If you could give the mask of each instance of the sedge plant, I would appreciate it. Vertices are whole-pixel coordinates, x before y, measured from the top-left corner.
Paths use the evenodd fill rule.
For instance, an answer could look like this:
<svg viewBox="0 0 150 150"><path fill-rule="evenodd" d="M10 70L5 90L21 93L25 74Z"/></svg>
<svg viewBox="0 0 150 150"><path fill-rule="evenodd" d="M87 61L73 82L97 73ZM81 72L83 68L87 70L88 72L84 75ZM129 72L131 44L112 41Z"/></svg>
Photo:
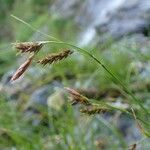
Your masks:
<svg viewBox="0 0 150 150"><path fill-rule="evenodd" d="M130 106L130 110L122 109L124 108L115 107L105 102L101 102L94 100L90 100L81 94L74 90L69 88L66 88L67 92L68 92L72 95L73 99L73 104L79 103L83 105L85 107L81 109L81 113L85 113L90 115L93 114L100 113L104 113L108 111L117 110L118 110L131 116L135 119L142 133L148 137L150 137L150 123L146 121L142 118L139 116L135 115L133 104L136 104L140 109L143 116L148 116L150 115L150 111L146 108L145 107L141 100L136 97L135 96L132 92L118 76L113 72L106 65L102 63L103 61L99 59L90 52L83 48L81 48L73 44L68 43L49 35L44 33L39 30L38 30L23 20L13 15L10 16L24 24L30 28L34 31L38 32L46 37L51 40L44 41L28 42L19 43L15 43L13 44L17 50L21 53L30 53L30 55L28 59L20 66L11 79L13 81L18 79L27 69L31 64L33 60L43 47L46 44L61 45L67 47L66 49L62 49L60 52L56 53L52 53L37 61L37 63L38 63L44 66L48 64L51 64L66 58L70 56L75 50L86 57L89 57L93 59L93 61L94 61L99 64L99 67L102 67L113 79L122 89L127 95L131 98L129 102ZM141 124L141 122L145 127L144 129Z"/></svg>

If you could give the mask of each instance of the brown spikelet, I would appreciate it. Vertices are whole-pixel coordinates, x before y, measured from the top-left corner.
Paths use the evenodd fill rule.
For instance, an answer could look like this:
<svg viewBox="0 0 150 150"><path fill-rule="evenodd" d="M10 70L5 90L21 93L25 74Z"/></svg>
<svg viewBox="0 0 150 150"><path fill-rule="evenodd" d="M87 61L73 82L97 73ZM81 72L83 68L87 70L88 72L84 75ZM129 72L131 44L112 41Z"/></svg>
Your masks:
<svg viewBox="0 0 150 150"><path fill-rule="evenodd" d="M98 139L94 141L94 145L98 148L95 149L99 150L103 150L106 149L107 143L107 139Z"/></svg>
<svg viewBox="0 0 150 150"><path fill-rule="evenodd" d="M32 56L21 65L17 70L13 76L12 75L11 81L14 81L20 77L27 69L30 65L32 61L34 55Z"/></svg>
<svg viewBox="0 0 150 150"><path fill-rule="evenodd" d="M47 64L51 64L55 62L59 61L67 57L73 53L71 50L64 50L58 53L53 53L48 56L47 56L43 59L38 61L38 63L39 63L45 66Z"/></svg>
<svg viewBox="0 0 150 150"><path fill-rule="evenodd" d="M85 113L91 115L95 114L99 114L103 113L108 112L108 109L104 108L100 108L96 106L89 106L91 107L87 107L80 110L80 112Z"/></svg>
<svg viewBox="0 0 150 150"><path fill-rule="evenodd" d="M136 150L137 144L135 142L134 145L133 143L129 149L130 150Z"/></svg>
<svg viewBox="0 0 150 150"><path fill-rule="evenodd" d="M65 88L69 93L70 95L71 93L72 99L72 105L78 104L79 103L85 105L91 105L91 104L86 97L85 97L73 89L67 87Z"/></svg>
<svg viewBox="0 0 150 150"><path fill-rule="evenodd" d="M14 47L20 52L23 53L30 52L28 53L37 52L42 48L43 44L39 42L24 42L20 43L14 43Z"/></svg>

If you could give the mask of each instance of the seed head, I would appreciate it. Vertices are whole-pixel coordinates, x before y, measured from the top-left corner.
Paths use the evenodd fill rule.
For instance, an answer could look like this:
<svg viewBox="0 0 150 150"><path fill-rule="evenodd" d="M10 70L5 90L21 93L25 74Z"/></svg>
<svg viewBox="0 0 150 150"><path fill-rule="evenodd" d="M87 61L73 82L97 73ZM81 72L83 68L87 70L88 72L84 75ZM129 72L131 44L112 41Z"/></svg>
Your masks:
<svg viewBox="0 0 150 150"><path fill-rule="evenodd" d="M39 51L43 46L43 44L39 42L25 42L21 43L15 43L14 45L17 50L22 53L27 53L27 52L31 53L34 52L34 53Z"/></svg>
<svg viewBox="0 0 150 150"><path fill-rule="evenodd" d="M72 99L72 105L74 105L79 103L87 106L87 105L91 105L91 104L86 97L85 97L73 89L69 88L65 88L69 93L70 95L71 93Z"/></svg>
<svg viewBox="0 0 150 150"><path fill-rule="evenodd" d="M20 77L27 69L30 65L32 61L33 57L33 54L29 59L24 62L17 70L13 76L12 75L11 81L14 81Z"/></svg>
<svg viewBox="0 0 150 150"><path fill-rule="evenodd" d="M95 114L99 114L104 113L108 111L109 110L105 108L101 108L94 106L91 106L84 108L80 110L83 114L84 113L91 115Z"/></svg>
<svg viewBox="0 0 150 150"><path fill-rule="evenodd" d="M53 53L48 56L47 56L43 59L38 61L38 63L39 63L45 66L47 64L51 64L61 60L67 57L73 53L72 51L68 50L64 50L58 53Z"/></svg>
<svg viewBox="0 0 150 150"><path fill-rule="evenodd" d="M135 142L134 145L133 143L129 149L130 150L136 150L137 146L137 144Z"/></svg>

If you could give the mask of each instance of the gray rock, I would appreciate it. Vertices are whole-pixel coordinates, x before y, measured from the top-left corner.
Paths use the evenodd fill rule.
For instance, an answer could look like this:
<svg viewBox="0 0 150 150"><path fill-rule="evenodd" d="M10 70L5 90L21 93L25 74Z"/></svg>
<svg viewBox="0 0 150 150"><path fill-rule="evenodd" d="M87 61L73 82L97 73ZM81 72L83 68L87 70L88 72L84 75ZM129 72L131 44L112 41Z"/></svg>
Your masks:
<svg viewBox="0 0 150 150"><path fill-rule="evenodd" d="M24 111L24 116L26 119L27 120L34 126L38 126L44 123L44 125L48 125L49 126L48 120L41 115L41 112L46 114L48 113L47 109L48 111L48 99L50 102L50 97L52 96L54 92L58 90L58 89L63 86L62 85L56 81L54 81L54 82L48 85L44 85L43 87L36 89L30 97L30 98L27 104L26 103L25 113ZM60 105L59 103L58 105Z"/></svg>
<svg viewBox="0 0 150 150"><path fill-rule="evenodd" d="M100 41L104 41L111 37L115 39L122 37L129 34L134 33L140 32L145 33L145 30L150 27L150 4L149 0L131 0L133 1L125 0L114 0L116 1L108 0L87 0L83 1L77 0L56 0L50 10L62 18L67 18L71 17L75 22L78 25L82 28L80 32L80 33L77 34L77 39L79 39L79 45L83 46L87 44L91 44L89 43L94 41L91 40L96 36L95 32L101 34L99 35Z"/></svg>
<svg viewBox="0 0 150 150"><path fill-rule="evenodd" d="M49 96L53 94L56 90L58 88L62 87L62 85L56 81L54 81L54 82L48 85L42 86L44 87L39 88L33 92L33 94L31 96L27 105L27 107L31 107L35 108L39 106L40 107L41 105L41 107L45 106L43 107L47 106L47 101Z"/></svg>
<svg viewBox="0 0 150 150"><path fill-rule="evenodd" d="M141 138L142 140L142 135L140 130L134 122L127 130L127 132L126 139L128 143L129 143L134 140L135 141L140 141Z"/></svg>
<svg viewBox="0 0 150 150"><path fill-rule="evenodd" d="M50 85L45 85L47 86L44 86L34 91L32 95L31 96L30 100L29 101L30 105L36 105L34 104L42 105L46 106L47 104L47 100L48 96L52 94L54 92L54 88Z"/></svg>
<svg viewBox="0 0 150 150"><path fill-rule="evenodd" d="M142 137L142 132L141 134L140 130L136 124L135 120L128 117L124 115L121 115L117 120L117 124L116 124L118 128L118 130L119 128L121 132L125 138L126 142L130 144L132 144L131 142L140 140Z"/></svg>
<svg viewBox="0 0 150 150"><path fill-rule="evenodd" d="M149 83L150 83L150 61L143 63L139 61L138 62L134 62L134 64L133 64L136 69L138 73L139 79L141 79L146 82Z"/></svg>
<svg viewBox="0 0 150 150"><path fill-rule="evenodd" d="M146 28L148 28L150 25L150 4L147 0L143 0L142 3L140 0L136 0L133 4L133 2L129 2L127 6L125 3L122 4L118 10L113 12L114 13L109 14L109 18L107 22L103 23L103 25L100 21L98 26L97 24L97 30L101 33L106 33L110 34L111 37L115 38L119 38L125 35L133 33L141 32L145 32Z"/></svg>
<svg viewBox="0 0 150 150"><path fill-rule="evenodd" d="M141 72L140 75L142 79L149 81L150 84L150 61L146 63Z"/></svg>

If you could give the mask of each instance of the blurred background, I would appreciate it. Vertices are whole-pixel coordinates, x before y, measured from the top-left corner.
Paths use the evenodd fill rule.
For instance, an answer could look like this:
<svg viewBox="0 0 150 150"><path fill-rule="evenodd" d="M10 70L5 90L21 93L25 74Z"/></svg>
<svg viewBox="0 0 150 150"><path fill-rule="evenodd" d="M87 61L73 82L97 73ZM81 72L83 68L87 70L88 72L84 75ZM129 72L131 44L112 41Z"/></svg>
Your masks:
<svg viewBox="0 0 150 150"><path fill-rule="evenodd" d="M144 106L150 109L150 0L26 0L22 1L18 0L0 0L0 149L5 150L47 150L51 149L88 150L118 150L134 148L133 144L137 143L136 148L139 150L150 150L150 140L145 137L140 130L134 118L118 111L110 113L89 116L80 112L78 106L72 107L68 101L67 94L63 91L63 87L70 87L76 89L89 98L111 103L116 106L127 108L131 107L128 102L131 100L106 72L96 63L91 59L83 56L76 52L65 60L55 64L43 67L35 63L32 65L20 79L12 83L10 81L13 74L20 64L28 57L24 55L15 55L17 54L11 43L17 42L49 40L47 36L33 30L26 25L16 20L10 16L12 14L20 18L28 23L34 28L42 32L62 40L84 48L99 58L106 65L124 82L127 87L131 89L135 96L142 100ZM38 55L39 58L51 52L55 52L64 47L52 44L47 44ZM139 108L137 114L148 122L150 121L141 112Z"/></svg>

